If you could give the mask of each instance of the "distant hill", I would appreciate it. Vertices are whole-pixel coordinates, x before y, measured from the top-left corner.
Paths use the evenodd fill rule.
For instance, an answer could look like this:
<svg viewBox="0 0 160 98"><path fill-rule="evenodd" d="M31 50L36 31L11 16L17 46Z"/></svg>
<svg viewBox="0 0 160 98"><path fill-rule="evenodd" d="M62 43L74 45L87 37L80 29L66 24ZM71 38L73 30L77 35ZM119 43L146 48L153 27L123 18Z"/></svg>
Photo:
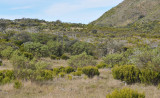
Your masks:
<svg viewBox="0 0 160 98"><path fill-rule="evenodd" d="M110 26L119 27L126 26L130 25L134 23L142 24L144 23L156 21L160 21L160 0L124 0L124 1L115 7L105 13L99 18L91 23L91 24L95 25L104 26Z"/></svg>

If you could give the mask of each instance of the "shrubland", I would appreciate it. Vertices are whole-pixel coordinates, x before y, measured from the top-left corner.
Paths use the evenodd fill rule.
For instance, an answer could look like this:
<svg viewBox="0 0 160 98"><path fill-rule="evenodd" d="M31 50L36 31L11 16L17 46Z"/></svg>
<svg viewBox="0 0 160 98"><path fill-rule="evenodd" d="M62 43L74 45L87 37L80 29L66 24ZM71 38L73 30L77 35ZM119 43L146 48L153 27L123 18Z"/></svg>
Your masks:
<svg viewBox="0 0 160 98"><path fill-rule="evenodd" d="M152 34L150 33L146 33L145 27L141 28L140 26L135 30L136 27L127 28L101 27L90 25L79 24L63 23L61 21L51 22L47 22L43 20L31 19L23 19L19 20L11 21L6 19L6 27L0 31L0 67L6 68L6 61L10 61L12 70L4 70L0 71L0 83L1 85L14 82L14 88L21 88L23 85L23 81L30 81L34 83L48 83L48 81L52 81L57 79L66 79L73 80L75 76L83 79L90 78L94 80L93 77L96 76L102 78L100 70L112 70L112 74L114 78L125 82L130 85L134 83L144 83L144 84L157 86L160 82L160 55L159 36L157 27L153 30L151 30ZM140 96L144 98L144 94L140 94L137 92L130 89L124 89L119 91L115 91L106 98L111 98L114 96ZM62 61L69 62L65 64L59 65L57 64ZM12 27L18 27L15 29ZM6 28L10 28L9 30ZM1 66L3 62L3 66Z"/></svg>

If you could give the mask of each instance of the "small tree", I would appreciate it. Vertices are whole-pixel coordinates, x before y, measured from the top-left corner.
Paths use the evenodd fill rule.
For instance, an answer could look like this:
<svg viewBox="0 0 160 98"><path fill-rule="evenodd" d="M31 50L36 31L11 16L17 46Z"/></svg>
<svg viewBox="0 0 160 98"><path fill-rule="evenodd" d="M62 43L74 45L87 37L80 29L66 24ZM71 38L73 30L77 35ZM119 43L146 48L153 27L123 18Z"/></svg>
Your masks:
<svg viewBox="0 0 160 98"><path fill-rule="evenodd" d="M104 59L103 57L104 63L105 63L111 66L112 67L115 65L121 65L125 64L126 61L123 55L124 54L120 54L116 53L114 54L108 54Z"/></svg>
<svg viewBox="0 0 160 98"><path fill-rule="evenodd" d="M82 67L86 66L91 65L95 66L96 64L96 62L95 62L93 57L89 55L88 56L85 52L79 55L72 56L70 60L69 58L68 64L69 62L69 65L75 68Z"/></svg>
<svg viewBox="0 0 160 98"><path fill-rule="evenodd" d="M11 53L12 54L14 49L13 48L9 46L10 47L8 47L2 51L1 52L2 57L6 59L9 59L11 57Z"/></svg>

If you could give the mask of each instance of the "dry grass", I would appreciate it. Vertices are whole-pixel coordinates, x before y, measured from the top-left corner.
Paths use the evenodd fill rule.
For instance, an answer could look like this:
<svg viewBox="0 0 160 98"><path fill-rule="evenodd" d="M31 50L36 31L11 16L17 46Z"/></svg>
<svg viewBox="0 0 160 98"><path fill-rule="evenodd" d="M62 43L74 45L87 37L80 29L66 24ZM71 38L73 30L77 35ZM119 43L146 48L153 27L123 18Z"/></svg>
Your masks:
<svg viewBox="0 0 160 98"><path fill-rule="evenodd" d="M9 60L3 60L3 66L0 66L0 70L4 70L9 69L9 70L13 69L13 67Z"/></svg>
<svg viewBox="0 0 160 98"><path fill-rule="evenodd" d="M31 83L30 81L26 82L23 82L23 86L21 89L17 89L19 90L13 88L13 84L9 84L1 86L0 87L0 98L105 98L106 94L111 92L115 89L120 89L124 87L127 87L138 90L140 92L145 92L146 96L146 98L160 98L160 90L159 90L154 86L146 86L142 84L138 84L130 85L125 86L121 81L113 79L111 72L109 69L102 69L100 70L101 74L99 77L95 77L92 79L77 78L77 79L70 80L63 78L59 78L52 80L54 81L49 81L41 84L35 83Z"/></svg>
<svg viewBox="0 0 160 98"><path fill-rule="evenodd" d="M120 89L124 87L128 87L139 91L140 92L145 92L146 96L146 98L160 98L160 90L156 89L158 88L154 86L146 86L142 84L125 85L124 83L118 80L113 79L110 69L100 69L100 73L101 73L99 77L95 77L92 79L85 79L84 76L80 77L79 78L75 77L71 80L70 80L66 78L56 78L52 80L54 81L50 81L43 83L35 83L28 81L27 82L25 81L23 82L23 86L21 89L17 89L13 88L13 83L0 86L0 98L105 98L107 94L111 92L115 89ZM53 67L62 66L67 66L67 61L63 60L51 60L48 58L42 58L42 60L51 63L51 64ZM3 61L3 62L6 66L2 68L4 68L9 69L7 68L12 68L11 63L10 65L9 61Z"/></svg>

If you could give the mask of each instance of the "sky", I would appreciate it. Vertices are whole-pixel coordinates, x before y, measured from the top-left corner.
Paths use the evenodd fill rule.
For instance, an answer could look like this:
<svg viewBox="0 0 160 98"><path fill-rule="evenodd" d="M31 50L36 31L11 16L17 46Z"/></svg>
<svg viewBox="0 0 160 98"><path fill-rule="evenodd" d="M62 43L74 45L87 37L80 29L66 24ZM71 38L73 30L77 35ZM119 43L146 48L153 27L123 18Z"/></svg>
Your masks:
<svg viewBox="0 0 160 98"><path fill-rule="evenodd" d="M0 18L9 19L16 19L25 18L42 19L48 21L52 21L61 20L62 22L81 23L87 24L95 20L108 10L122 2L124 0L0 0Z"/></svg>

